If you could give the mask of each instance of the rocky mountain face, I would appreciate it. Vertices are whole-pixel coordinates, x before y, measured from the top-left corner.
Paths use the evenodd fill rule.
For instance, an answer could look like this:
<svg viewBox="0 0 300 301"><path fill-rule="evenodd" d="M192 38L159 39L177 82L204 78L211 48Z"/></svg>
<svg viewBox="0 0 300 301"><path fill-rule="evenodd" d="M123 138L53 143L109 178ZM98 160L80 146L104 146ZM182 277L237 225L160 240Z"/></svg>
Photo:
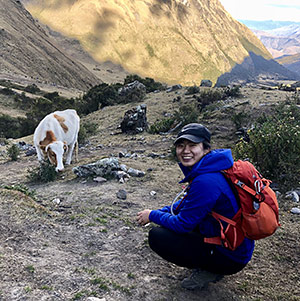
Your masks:
<svg viewBox="0 0 300 301"><path fill-rule="evenodd" d="M47 33L39 23L33 19L31 15L24 7L20 1L6 0L0 0L0 74L2 79L6 79L11 77L32 80L36 83L45 83L55 85L60 85L65 87L74 88L81 90L86 90L93 85L101 81L86 68L81 64L61 50L52 38Z"/></svg>
<svg viewBox="0 0 300 301"><path fill-rule="evenodd" d="M266 47L275 59L276 58L286 55L294 55L300 52L300 25L294 24L278 28L272 30L264 31L253 30L253 31Z"/></svg>
<svg viewBox="0 0 300 301"><path fill-rule="evenodd" d="M225 10L218 0L145 0L139 1L121 0L26 0L25 5L32 15L55 30L67 35L78 39L85 49L99 62L111 61L120 65L130 72L149 77L171 84L176 83L187 85L199 84L202 79L210 79L215 83L220 75L230 71L238 64L242 64L251 52L267 60L271 60L271 55L260 41L247 27L233 19Z"/></svg>
<svg viewBox="0 0 300 301"><path fill-rule="evenodd" d="M253 31L266 47L275 59L281 64L291 71L300 74L300 24L292 24L285 26L281 27L270 30L263 30L265 31L257 30L253 30Z"/></svg>

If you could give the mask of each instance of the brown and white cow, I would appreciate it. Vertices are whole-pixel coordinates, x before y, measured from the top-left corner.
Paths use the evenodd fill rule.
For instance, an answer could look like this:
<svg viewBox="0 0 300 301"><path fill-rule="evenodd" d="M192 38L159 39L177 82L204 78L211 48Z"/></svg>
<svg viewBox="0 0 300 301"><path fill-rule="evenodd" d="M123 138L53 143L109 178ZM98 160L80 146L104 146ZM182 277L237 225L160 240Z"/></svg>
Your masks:
<svg viewBox="0 0 300 301"><path fill-rule="evenodd" d="M54 112L46 116L39 124L35 130L34 135L34 144L37 152L38 160L41 161L48 158L52 164L56 166L56 171L61 171L64 169L63 160L64 153L66 153L66 164L70 164L71 162L73 151L75 147L75 159L77 162L78 152L78 135L80 124L80 119L75 110L71 109L66 109L68 110Z"/></svg>

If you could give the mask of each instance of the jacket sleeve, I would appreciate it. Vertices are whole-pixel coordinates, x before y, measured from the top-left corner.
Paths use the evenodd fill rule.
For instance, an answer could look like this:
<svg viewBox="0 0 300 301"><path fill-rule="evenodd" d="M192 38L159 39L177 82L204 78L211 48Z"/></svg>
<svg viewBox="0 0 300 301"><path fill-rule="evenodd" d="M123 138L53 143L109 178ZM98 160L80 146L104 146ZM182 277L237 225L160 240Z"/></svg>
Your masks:
<svg viewBox="0 0 300 301"><path fill-rule="evenodd" d="M218 189L218 185L215 185L213 180L212 182L209 176L198 176L193 182L191 186L187 196L181 205L178 214L173 216L170 211L156 210L152 210L149 216L150 221L169 229L179 233L183 233L192 231L199 224L204 220L211 211L221 193L220 189ZM176 206L174 203L174 209ZM167 207L161 208L163 209Z"/></svg>

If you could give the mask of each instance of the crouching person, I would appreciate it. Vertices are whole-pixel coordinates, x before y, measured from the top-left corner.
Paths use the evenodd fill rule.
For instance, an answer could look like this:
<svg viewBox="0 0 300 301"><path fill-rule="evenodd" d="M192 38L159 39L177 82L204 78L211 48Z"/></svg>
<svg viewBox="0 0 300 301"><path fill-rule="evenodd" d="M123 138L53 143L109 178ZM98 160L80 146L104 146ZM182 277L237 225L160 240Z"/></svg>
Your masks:
<svg viewBox="0 0 300 301"><path fill-rule="evenodd" d="M210 143L211 134L207 128L200 124L192 123L182 128L175 141L176 152L184 177L181 183L189 183L181 197L177 196L170 206L166 206L161 209L155 210L146 209L138 213L136 218L140 226L152 222L160 226L154 227L149 231L149 244L152 250L166 260L182 267L192 269L191 276L183 280L181 284L184 289L203 289L211 282L216 282L225 275L235 274L243 269L251 259L254 248L254 241L247 238L233 251L221 245L217 245L204 242L204 237L214 237L220 235L220 223L209 214L214 211L229 218L233 217L239 208L233 192L226 180L220 171L230 168L234 162L230 149L223 149L211 150Z"/></svg>

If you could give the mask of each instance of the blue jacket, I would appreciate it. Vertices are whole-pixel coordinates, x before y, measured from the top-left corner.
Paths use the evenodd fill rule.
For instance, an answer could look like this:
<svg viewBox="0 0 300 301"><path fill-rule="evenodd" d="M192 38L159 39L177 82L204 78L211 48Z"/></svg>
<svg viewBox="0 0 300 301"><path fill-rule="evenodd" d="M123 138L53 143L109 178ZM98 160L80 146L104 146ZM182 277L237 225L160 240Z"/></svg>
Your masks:
<svg viewBox="0 0 300 301"><path fill-rule="evenodd" d="M150 221L169 229L179 233L184 233L192 231L197 228L204 237L220 236L220 227L218 222L209 214L212 210L229 218L233 217L239 208L232 190L224 177L220 171L231 167L234 161L230 149L213 150L206 155L190 169L185 167L181 164L179 164L185 176L181 183L186 182L191 182L188 192L183 201L179 200L173 206L173 213L176 215L171 215L171 205L158 210L152 210L149 216ZM217 246L220 252L237 262L242 263L247 263L251 259L254 248L254 241L249 239L245 238L242 244L234 251L221 246Z"/></svg>

